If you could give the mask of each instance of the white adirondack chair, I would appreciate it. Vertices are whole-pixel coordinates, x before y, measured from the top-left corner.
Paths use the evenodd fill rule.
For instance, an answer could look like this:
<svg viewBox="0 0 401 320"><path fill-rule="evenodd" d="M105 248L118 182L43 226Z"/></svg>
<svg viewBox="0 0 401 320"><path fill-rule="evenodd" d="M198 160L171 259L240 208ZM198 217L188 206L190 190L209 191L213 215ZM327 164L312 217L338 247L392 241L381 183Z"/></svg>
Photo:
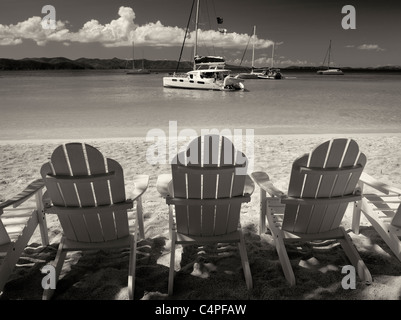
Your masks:
<svg viewBox="0 0 401 320"><path fill-rule="evenodd" d="M36 229L39 225L41 235L42 245L47 246L49 242L45 217L43 212L42 201L42 190L44 186L42 179L38 179L29 184L23 191L11 199L4 202L0 203L0 294L4 287L10 276L13 272L16 264Z"/></svg>
<svg viewBox="0 0 401 320"><path fill-rule="evenodd" d="M249 201L254 189L254 183L247 174L238 174L238 169L246 169L247 162L244 153L235 150L231 141L225 137L220 138L216 135L206 135L202 141L202 137L195 138L189 145L186 152L181 152L174 158L172 166L172 174L158 176L157 189L164 198L169 206L169 214L170 218L169 229L172 243L169 275L168 294L173 295L175 255L175 245L181 244L238 243L247 289L252 289L252 278L240 223L241 204ZM202 157L202 142L204 147Z"/></svg>
<svg viewBox="0 0 401 320"><path fill-rule="evenodd" d="M361 211L377 232L383 239L397 258L397 259L401 261L401 189L385 184L365 173L363 173L360 178L359 183L363 196L361 200L355 203L353 216L352 227L354 233L359 234ZM374 189L372 193L369 192L369 187Z"/></svg>
<svg viewBox="0 0 401 320"><path fill-rule="evenodd" d="M361 279L367 282L373 281L371 275L353 244L351 238L341 225L341 221L349 203L361 199L356 186L366 162L365 154L359 152L358 144L353 140L341 139L334 139L318 146L309 154L304 155L293 162L289 186L287 195L274 186L265 172L253 172L252 176L255 182L259 185L261 193L260 232L265 232L265 220L272 234L285 277L291 286L296 284L295 276L285 246L285 242L294 241L305 241L338 239L347 256Z"/></svg>
<svg viewBox="0 0 401 320"><path fill-rule="evenodd" d="M130 248L128 283L129 298L133 300L135 280L137 229L139 223L140 236L144 237L141 196L147 190L149 179L148 175L140 175L131 183L135 183L135 189L130 199L126 199L123 171L122 167L114 160L104 158L100 151L90 145L78 143L70 143L57 147L54 151L49 162L44 164L41 169L41 174L45 182L47 190L47 195L51 202L45 206L45 212L51 214L57 214L59 220L63 230L63 235L54 264L56 272L56 281L58 280L64 260L68 251L73 251L121 248ZM52 296L55 290L50 288L44 291L43 298L48 299ZM130 214L135 202L137 202L135 222L131 221L135 215Z"/></svg>

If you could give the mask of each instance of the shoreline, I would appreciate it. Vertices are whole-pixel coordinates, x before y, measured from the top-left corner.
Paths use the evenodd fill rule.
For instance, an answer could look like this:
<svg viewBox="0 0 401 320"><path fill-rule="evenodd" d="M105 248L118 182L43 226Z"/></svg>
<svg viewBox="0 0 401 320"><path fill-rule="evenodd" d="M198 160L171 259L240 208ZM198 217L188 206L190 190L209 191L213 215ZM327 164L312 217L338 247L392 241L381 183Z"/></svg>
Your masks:
<svg viewBox="0 0 401 320"><path fill-rule="evenodd" d="M99 142L112 142L136 140L146 140L147 136L128 136L124 137L95 138L48 138L36 139L38 138L30 139L0 139L0 145L11 144L24 144L57 143L78 142L98 141ZM350 132L346 133L291 133L285 134L281 133L273 134L254 134L253 136L258 139L270 137L276 137L297 138L320 137L329 139L330 138L337 138L342 137L346 138L351 137L359 137L392 136L401 137L401 132L381 132L357 133ZM244 134L240 136L247 136Z"/></svg>

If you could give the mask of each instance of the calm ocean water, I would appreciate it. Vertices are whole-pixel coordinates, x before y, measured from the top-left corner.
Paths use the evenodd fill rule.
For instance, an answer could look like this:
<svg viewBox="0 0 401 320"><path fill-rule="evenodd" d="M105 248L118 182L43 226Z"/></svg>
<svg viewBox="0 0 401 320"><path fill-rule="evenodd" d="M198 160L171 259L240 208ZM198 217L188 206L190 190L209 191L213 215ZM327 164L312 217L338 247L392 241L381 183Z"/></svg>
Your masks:
<svg viewBox="0 0 401 320"><path fill-rule="evenodd" d="M401 132L401 74L358 74L350 73L343 76L320 76L313 73L283 73L289 78L281 80L245 80L246 92L225 92L173 89L162 88L162 74L140 75L127 75L122 71L20 71L20 72L0 72L0 140L15 139L113 138L122 137L145 136L150 129L159 128L168 132L169 121L176 121L179 130L189 128L197 130L206 129L255 129L255 134L350 133Z"/></svg>

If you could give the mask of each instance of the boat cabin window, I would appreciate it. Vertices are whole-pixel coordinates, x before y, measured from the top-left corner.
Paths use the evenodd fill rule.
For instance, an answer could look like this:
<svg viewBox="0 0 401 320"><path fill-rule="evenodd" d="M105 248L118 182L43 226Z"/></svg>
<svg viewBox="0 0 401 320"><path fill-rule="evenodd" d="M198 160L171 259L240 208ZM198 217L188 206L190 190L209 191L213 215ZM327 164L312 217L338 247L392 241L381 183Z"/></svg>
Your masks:
<svg viewBox="0 0 401 320"><path fill-rule="evenodd" d="M215 73L213 72L205 72L204 74L203 72L203 77L206 78L214 78Z"/></svg>

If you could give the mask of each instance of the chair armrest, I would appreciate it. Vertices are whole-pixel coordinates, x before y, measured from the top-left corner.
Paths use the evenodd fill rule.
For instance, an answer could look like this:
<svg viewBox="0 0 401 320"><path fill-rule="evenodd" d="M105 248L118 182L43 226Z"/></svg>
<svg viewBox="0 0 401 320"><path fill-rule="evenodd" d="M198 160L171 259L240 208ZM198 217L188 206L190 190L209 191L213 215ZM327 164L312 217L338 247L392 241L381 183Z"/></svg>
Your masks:
<svg viewBox="0 0 401 320"><path fill-rule="evenodd" d="M251 175L256 184L263 190L267 192L270 196L281 197L286 197L286 194L274 186L272 182L271 182L267 173L263 172L253 172Z"/></svg>
<svg viewBox="0 0 401 320"><path fill-rule="evenodd" d="M401 189L394 187L388 185L374 178L368 174L364 172L363 172L360 177L360 181L367 185L380 191L388 195L391 192L401 195Z"/></svg>
<svg viewBox="0 0 401 320"><path fill-rule="evenodd" d="M52 202L50 196L48 192L48 190L46 190L43 194L42 199L43 207L46 208L50 208L52 206Z"/></svg>
<svg viewBox="0 0 401 320"><path fill-rule="evenodd" d="M162 174L158 176L156 186L157 190L163 198L167 197L168 195L172 195L171 192L171 187L168 187L172 185L170 183L172 180L172 174Z"/></svg>
<svg viewBox="0 0 401 320"><path fill-rule="evenodd" d="M32 182L21 192L12 198L4 202L0 203L0 211L1 213L2 209L10 206L12 205L15 209L17 207L27 200L39 191L44 187L44 181L41 179L37 179Z"/></svg>
<svg viewBox="0 0 401 320"><path fill-rule="evenodd" d="M254 191L255 187L254 181L253 181L249 175L246 175L244 187L244 194L252 195Z"/></svg>
<svg viewBox="0 0 401 320"><path fill-rule="evenodd" d="M133 180L135 187L130 197L128 198L134 201L141 196L147 190L149 183L149 176L147 175L136 175Z"/></svg>

